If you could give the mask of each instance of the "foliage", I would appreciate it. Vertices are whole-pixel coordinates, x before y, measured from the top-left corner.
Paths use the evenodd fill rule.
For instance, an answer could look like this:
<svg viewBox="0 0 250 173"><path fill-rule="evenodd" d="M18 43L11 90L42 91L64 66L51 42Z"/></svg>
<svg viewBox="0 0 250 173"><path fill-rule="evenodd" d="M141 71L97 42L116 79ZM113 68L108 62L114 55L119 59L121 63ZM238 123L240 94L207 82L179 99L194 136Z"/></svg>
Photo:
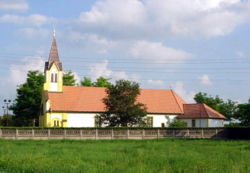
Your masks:
<svg viewBox="0 0 250 173"><path fill-rule="evenodd" d="M107 173L115 173L119 172L126 173L145 173L157 172L178 173L176 172L195 173L208 172L215 173L250 172L250 156L249 141L235 140L224 140L170 139L160 139L156 140L101 140L94 141L84 140L80 141L70 140L42 140L38 141L26 140L0 140L0 172L9 173L20 173L35 172L40 173L44 172L48 173L75 172L83 172L94 173L98 172Z"/></svg>
<svg viewBox="0 0 250 173"><path fill-rule="evenodd" d="M41 103L42 91L44 80L44 75L37 71L29 71L27 75L27 78L25 83L19 86L17 90L17 96L15 100L15 102L10 108L13 112L15 115L15 125L20 126L30 126L38 123L38 121Z"/></svg>
<svg viewBox="0 0 250 173"><path fill-rule="evenodd" d="M143 117L147 116L146 115L146 108L144 104L140 103L136 103L137 98L140 93L139 85L138 83L125 80L118 80L115 85L112 85L108 87L106 91L108 96L106 99L105 97L103 101L106 106L106 108L107 112L102 114L101 115L101 121L108 124L110 126L132 126L140 124L143 120Z"/></svg>
<svg viewBox="0 0 250 173"><path fill-rule="evenodd" d="M69 72L65 72L63 75L63 85L66 86L75 86L76 84L76 82L74 74L70 71Z"/></svg>
<svg viewBox="0 0 250 173"><path fill-rule="evenodd" d="M4 116L0 116L0 126L14 126L15 125L14 122L14 117L11 115L2 115Z"/></svg>
<svg viewBox="0 0 250 173"><path fill-rule="evenodd" d="M239 104L237 108L238 108L236 113L236 117L240 120L242 125L246 126L250 126L250 99L249 102L244 104Z"/></svg>
<svg viewBox="0 0 250 173"><path fill-rule="evenodd" d="M93 81L89 78L88 77L84 77L82 81L81 82L81 86L86 86L101 87L109 87L111 86L111 82L109 82L110 79L109 78L105 78L101 76L102 77L97 78L96 82L91 82Z"/></svg>
<svg viewBox="0 0 250 173"><path fill-rule="evenodd" d="M99 77L93 85L96 87L110 87L112 84L108 81L111 79L105 78L101 76L102 77Z"/></svg>
<svg viewBox="0 0 250 173"><path fill-rule="evenodd" d="M183 128L187 127L187 122L177 119L174 120L174 121L169 124L169 128Z"/></svg>
<svg viewBox="0 0 250 173"><path fill-rule="evenodd" d="M81 82L81 86L93 86L93 84L90 78L86 77L85 76Z"/></svg>
<svg viewBox="0 0 250 173"><path fill-rule="evenodd" d="M208 95L207 93L198 92L194 97L194 100L198 103L204 103L216 110L227 117L229 119L234 118L237 108L237 102L230 100L225 101L218 96L213 97Z"/></svg>

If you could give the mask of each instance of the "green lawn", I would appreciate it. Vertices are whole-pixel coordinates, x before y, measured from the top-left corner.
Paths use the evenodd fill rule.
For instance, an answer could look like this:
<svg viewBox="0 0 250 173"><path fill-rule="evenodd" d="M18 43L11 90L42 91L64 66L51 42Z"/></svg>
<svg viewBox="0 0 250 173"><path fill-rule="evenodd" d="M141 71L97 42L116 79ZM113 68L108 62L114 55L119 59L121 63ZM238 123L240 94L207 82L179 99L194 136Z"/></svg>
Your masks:
<svg viewBox="0 0 250 173"><path fill-rule="evenodd" d="M142 172L140 173L154 172L158 173L163 172L169 173L173 172L178 173L195 173L197 172L202 173L206 172L227 173L231 172L236 173L240 172L245 173L250 172L250 141L234 141L212 140L195 140L173 139L162 139L160 140L118 140L96 141L86 140L88 141L71 141L67 140L59 141L54 140L50 141L38 141L22 140L18 141L12 140L0 140L0 173L7 172L13 173L18 172L33 172L37 173L42 172L50 173L63 172L94 172L119 173L126 172L135 173Z"/></svg>

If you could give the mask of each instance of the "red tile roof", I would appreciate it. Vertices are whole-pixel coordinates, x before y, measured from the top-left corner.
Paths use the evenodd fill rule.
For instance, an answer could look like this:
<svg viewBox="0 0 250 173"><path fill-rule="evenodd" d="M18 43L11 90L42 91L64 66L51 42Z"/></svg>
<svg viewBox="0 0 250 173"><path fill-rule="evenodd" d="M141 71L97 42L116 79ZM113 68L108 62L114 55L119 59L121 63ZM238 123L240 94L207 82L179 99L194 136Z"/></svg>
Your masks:
<svg viewBox="0 0 250 173"><path fill-rule="evenodd" d="M178 118L181 119L200 119L204 118L219 119L226 119L226 117L218 112L207 105L205 104L185 104L183 105L184 111L184 115L179 116Z"/></svg>
<svg viewBox="0 0 250 173"><path fill-rule="evenodd" d="M107 88L99 87L93 87L71 86L63 86L63 92L48 92L48 98L50 101L51 107L51 111L79 112L105 112L105 105L102 100L107 96L105 90ZM183 114L183 104L185 103L175 92L171 90L149 89L141 89L141 93L138 97L138 102L144 103L147 107L147 113L160 113L179 114Z"/></svg>

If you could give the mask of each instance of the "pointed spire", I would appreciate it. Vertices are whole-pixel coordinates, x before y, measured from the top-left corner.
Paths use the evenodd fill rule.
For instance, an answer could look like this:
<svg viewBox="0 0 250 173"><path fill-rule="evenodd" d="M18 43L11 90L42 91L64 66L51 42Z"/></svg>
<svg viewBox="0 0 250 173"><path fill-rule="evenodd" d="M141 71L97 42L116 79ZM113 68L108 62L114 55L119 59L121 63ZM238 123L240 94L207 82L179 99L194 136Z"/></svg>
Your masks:
<svg viewBox="0 0 250 173"><path fill-rule="evenodd" d="M50 62L57 61L61 61L59 59L57 46L55 37L53 37L52 43L49 56L49 60Z"/></svg>
<svg viewBox="0 0 250 173"><path fill-rule="evenodd" d="M55 29L53 29L53 38L51 47L48 61L45 64L45 70L49 69L54 62L58 67L61 71L62 69L62 64L59 59L57 46L56 42L55 33Z"/></svg>

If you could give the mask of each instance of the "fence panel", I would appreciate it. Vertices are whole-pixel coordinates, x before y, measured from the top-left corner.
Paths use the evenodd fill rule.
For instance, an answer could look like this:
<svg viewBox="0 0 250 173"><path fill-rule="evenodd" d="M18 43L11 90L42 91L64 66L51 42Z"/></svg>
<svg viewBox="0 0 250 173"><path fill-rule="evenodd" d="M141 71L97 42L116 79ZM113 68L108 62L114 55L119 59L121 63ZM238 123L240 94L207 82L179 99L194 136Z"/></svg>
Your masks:
<svg viewBox="0 0 250 173"><path fill-rule="evenodd" d="M7 139L139 139L162 138L166 138L170 137L179 138L226 138L228 134L228 130L221 128L210 128L198 129L200 128L194 129L190 128L182 129L155 128L148 129L107 129L103 128L97 129L72 129L67 129L0 129L0 138Z"/></svg>

